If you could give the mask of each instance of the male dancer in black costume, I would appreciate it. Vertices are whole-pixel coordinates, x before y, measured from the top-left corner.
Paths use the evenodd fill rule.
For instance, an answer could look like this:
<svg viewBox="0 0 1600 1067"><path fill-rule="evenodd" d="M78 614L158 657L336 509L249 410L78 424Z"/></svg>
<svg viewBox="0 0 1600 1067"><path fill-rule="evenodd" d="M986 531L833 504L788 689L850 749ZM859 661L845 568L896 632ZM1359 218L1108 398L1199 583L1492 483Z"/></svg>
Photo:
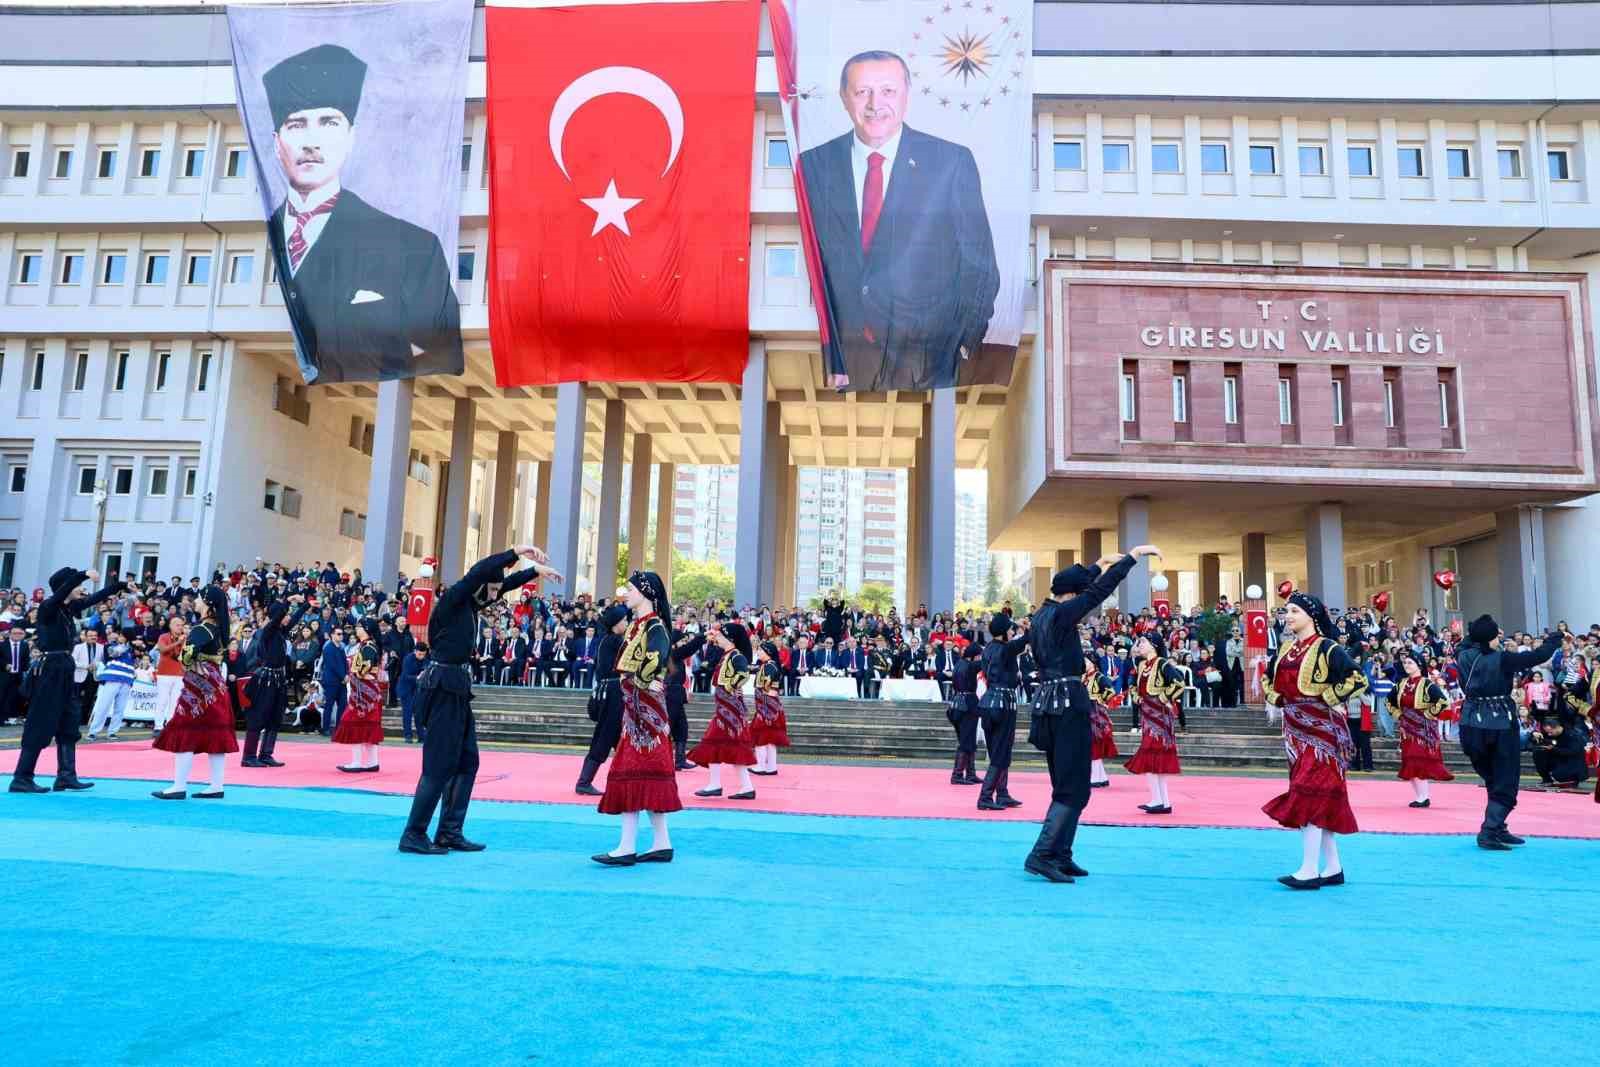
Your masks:
<svg viewBox="0 0 1600 1067"><path fill-rule="evenodd" d="M602 792L592 785L597 770L611 755L620 737L622 727L623 705L616 662L624 644L622 634L629 616L627 608L618 603L610 606L602 613L598 626L601 636L594 659L595 681L592 699L597 705L599 713L596 719L590 746L575 787L575 794L585 796L601 796Z"/></svg>
<svg viewBox="0 0 1600 1067"><path fill-rule="evenodd" d="M472 691L470 664L474 649L477 614L501 597L543 574L560 583L563 576L548 567L544 551L531 546L520 546L482 559L437 598L428 627L429 659L417 681L416 716L426 731L421 772L411 812L398 846L401 852L435 855L451 851L480 851L486 846L467 840L462 832L479 762L474 718L470 706ZM426 832L442 796L444 804L436 834L430 842ZM537 564L511 574L504 573L519 556Z"/></svg>
<svg viewBox="0 0 1600 1067"><path fill-rule="evenodd" d="M991 618L989 629L992 639L984 648L982 654L982 671L988 687L979 702L988 757L988 765L977 804L977 810L997 811L1021 805L1008 791L1009 768L1012 761L1016 724L1016 692L1022 681L1018 659L1027 644L1027 633L1010 636L1016 625L1010 615L998 613Z"/></svg>
<svg viewBox="0 0 1600 1067"><path fill-rule="evenodd" d="M284 601L275 601L266 610L268 619L256 636L258 658L247 688L250 706L246 714L247 729L241 767L280 767L284 764L274 758L275 745L287 703L288 690L287 671L289 656L288 634L299 624L307 609L304 596L295 595ZM294 612L285 622L291 605L295 605Z"/></svg>
<svg viewBox="0 0 1600 1067"><path fill-rule="evenodd" d="M1070 882L1089 873L1073 861L1073 846L1079 819L1089 799L1092 732L1090 721L1091 701L1083 681L1084 659L1077 625L1115 590L1142 557L1161 555L1155 546L1141 544L1113 563L1108 556L1092 567L1076 564L1054 575L1049 598L1033 613L1028 640L1040 672L1040 685L1033 702L1029 741L1046 755L1053 793L1039 837L1023 864L1025 870L1055 882Z"/></svg>
<svg viewBox="0 0 1600 1067"><path fill-rule="evenodd" d="M666 702L675 755L675 769L679 771L695 769L697 765L686 758L689 727L686 711L687 695L687 661L706 644L704 633L691 635L676 635L669 658L668 668L664 677Z"/></svg>
<svg viewBox="0 0 1600 1067"><path fill-rule="evenodd" d="M30 700L19 756L8 791L15 793L43 793L48 791L34 782L36 762L41 750L54 739L57 752L57 769L53 791L92 789L93 783L80 781L76 772L75 752L81 719L79 689L73 680L74 666L71 652L78 639L77 617L125 590L124 583L113 578L105 588L89 596L79 588L85 580L98 581L97 572L64 567L49 576L50 595L38 605L34 649L43 654L32 662L23 684Z"/></svg>

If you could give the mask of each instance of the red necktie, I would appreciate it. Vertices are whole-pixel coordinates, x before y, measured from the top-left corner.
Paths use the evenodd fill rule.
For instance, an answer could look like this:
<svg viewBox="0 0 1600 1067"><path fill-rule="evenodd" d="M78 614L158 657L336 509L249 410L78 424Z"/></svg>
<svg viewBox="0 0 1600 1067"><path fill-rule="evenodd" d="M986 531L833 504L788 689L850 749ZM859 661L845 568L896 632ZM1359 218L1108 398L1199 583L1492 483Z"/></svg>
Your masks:
<svg viewBox="0 0 1600 1067"><path fill-rule="evenodd" d="M882 211L884 195L883 168L885 157L879 153L873 152L868 157L868 170L864 181L862 201L861 242L863 253L869 251Z"/></svg>
<svg viewBox="0 0 1600 1067"><path fill-rule="evenodd" d="M307 212L300 212L290 203L286 201L285 206L288 213L295 220L295 227L287 242L287 247L292 271L296 270L308 250L309 246L304 234L305 227L316 217L331 212L340 194L335 195Z"/></svg>

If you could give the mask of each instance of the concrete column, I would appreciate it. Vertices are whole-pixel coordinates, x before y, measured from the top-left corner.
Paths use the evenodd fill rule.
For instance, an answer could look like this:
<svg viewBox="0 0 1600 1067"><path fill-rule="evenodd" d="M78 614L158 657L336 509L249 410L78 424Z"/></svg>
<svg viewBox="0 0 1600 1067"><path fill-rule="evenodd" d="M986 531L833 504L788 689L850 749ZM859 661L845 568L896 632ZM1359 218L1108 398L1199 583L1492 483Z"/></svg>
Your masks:
<svg viewBox="0 0 1600 1067"><path fill-rule="evenodd" d="M794 523L797 470L786 458L780 467L775 485L778 498L776 507L774 585L770 603L775 607L793 605L795 587L793 570L795 537Z"/></svg>
<svg viewBox="0 0 1600 1067"><path fill-rule="evenodd" d="M1092 565L1104 555L1103 546L1103 533L1099 528L1081 530L1080 541L1079 558L1087 565Z"/></svg>
<svg viewBox="0 0 1600 1067"><path fill-rule="evenodd" d="M759 559L759 578L760 603L772 604L777 584L780 497L781 489L786 483L785 469L788 464L786 446L781 433L780 407L776 401L768 401L765 421L766 439L761 480L758 487L760 498L761 549ZM741 482L741 495L745 487Z"/></svg>
<svg viewBox="0 0 1600 1067"><path fill-rule="evenodd" d="M767 458L768 436L766 424L768 409L766 398L767 374L767 355L765 341L752 341L741 387L739 478L739 491L737 503L737 545L735 557L735 608L758 604L761 596L761 567L763 556L762 485L769 462Z"/></svg>
<svg viewBox="0 0 1600 1067"><path fill-rule="evenodd" d="M442 544L439 559L446 581L454 581L464 574L468 563L465 559L472 481L473 456L475 433L475 401L464 397L454 399L451 436L451 458L445 494L445 509Z"/></svg>
<svg viewBox="0 0 1600 1067"><path fill-rule="evenodd" d="M1066 569L1076 564L1076 550L1066 549L1058 549L1054 555L1054 569L1058 571Z"/></svg>
<svg viewBox="0 0 1600 1067"><path fill-rule="evenodd" d="M954 387L932 392L927 408L929 419L924 431L929 440L929 476L925 484L929 491L925 499L925 512L927 524L929 605L930 611L952 611L955 605L955 482L956 408Z"/></svg>
<svg viewBox="0 0 1600 1067"><path fill-rule="evenodd" d="M550 517L551 483L553 474L551 461L538 461L533 464L535 483L533 502L534 511L531 538L535 545L547 549L550 538Z"/></svg>
<svg viewBox="0 0 1600 1067"><path fill-rule="evenodd" d="M1204 553L1199 556L1199 608L1208 609L1215 606L1221 594L1220 555L1213 553Z"/></svg>
<svg viewBox="0 0 1600 1067"><path fill-rule="evenodd" d="M657 524L655 545L651 568L659 575L670 592L671 584L675 498L675 464L661 462L658 466L657 497Z"/></svg>
<svg viewBox="0 0 1600 1067"><path fill-rule="evenodd" d="M486 554L500 551L516 543L514 531L516 524L513 511L516 487L517 459L517 434L512 431L498 431L492 495L491 517L482 527L480 543Z"/></svg>
<svg viewBox="0 0 1600 1067"><path fill-rule="evenodd" d="M1542 508L1520 506L1496 512L1496 536L1500 591L1500 614L1497 621L1506 632L1522 630L1537 634L1550 625L1550 603Z"/></svg>
<svg viewBox="0 0 1600 1067"><path fill-rule="evenodd" d="M1118 517L1118 548L1124 555L1130 548L1149 542L1148 515L1148 499L1141 497L1128 497L1119 502ZM1119 607L1125 612L1136 614L1151 607L1150 566L1148 557L1138 561L1118 590Z"/></svg>
<svg viewBox="0 0 1600 1067"><path fill-rule="evenodd" d="M634 438L629 477L628 538L630 570L647 569L649 553L648 534L650 482L653 448L652 435L636 433Z"/></svg>
<svg viewBox="0 0 1600 1067"><path fill-rule="evenodd" d="M1342 522L1342 506L1337 503L1323 503L1309 508L1306 518L1306 541L1307 581L1310 591L1321 598L1329 609L1345 610L1346 598Z"/></svg>
<svg viewBox="0 0 1600 1067"><path fill-rule="evenodd" d="M606 595L615 589L621 512L621 490L625 427L624 406L621 400L608 399L604 406L600 496L597 520L594 590L596 596Z"/></svg>
<svg viewBox="0 0 1600 1067"><path fill-rule="evenodd" d="M1242 564L1241 573L1243 584L1240 591L1242 599L1251 585L1259 586L1262 590L1263 598L1269 600L1273 594L1267 580L1265 533L1245 533L1242 538L1241 547Z"/></svg>
<svg viewBox="0 0 1600 1067"><path fill-rule="evenodd" d="M580 538L579 533L586 426L587 383L561 383L557 388L557 410L552 462L544 466L551 476L547 479L541 469L538 507L542 509L544 520L536 519L536 526L543 524L546 529L546 550L555 568L565 576L565 584L546 582L540 584L548 596L567 596L576 590Z"/></svg>
<svg viewBox="0 0 1600 1067"><path fill-rule="evenodd" d="M1050 585L1053 575L1049 567L1034 566L1031 571L1032 579L1032 606L1036 607L1044 601L1049 593Z"/></svg>
<svg viewBox="0 0 1600 1067"><path fill-rule="evenodd" d="M922 502L927 493L926 482L928 467L928 439L925 433L915 443L913 466L908 472L907 485L907 552L906 575L906 616L914 615L918 604L927 604L927 592L924 578L927 556L924 534L925 527Z"/></svg>
<svg viewBox="0 0 1600 1067"><path fill-rule="evenodd" d="M390 589L398 573L404 524L410 437L415 386L414 379L380 381L375 415L374 442L367 502L368 518L362 556L362 572Z"/></svg>

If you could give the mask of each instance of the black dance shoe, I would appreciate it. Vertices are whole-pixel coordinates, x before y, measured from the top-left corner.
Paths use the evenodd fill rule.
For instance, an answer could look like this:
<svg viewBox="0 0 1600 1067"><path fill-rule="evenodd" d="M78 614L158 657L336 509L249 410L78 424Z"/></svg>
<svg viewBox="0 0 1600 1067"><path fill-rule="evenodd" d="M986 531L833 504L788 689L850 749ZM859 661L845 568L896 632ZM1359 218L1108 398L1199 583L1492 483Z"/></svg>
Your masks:
<svg viewBox="0 0 1600 1067"><path fill-rule="evenodd" d="M397 850L405 853L427 855L443 855L448 853L448 849L434 844L423 832L407 830L401 838Z"/></svg>
<svg viewBox="0 0 1600 1067"><path fill-rule="evenodd" d="M220 790L212 791L197 792L193 795L195 799L222 799L224 796L224 792Z"/></svg>
<svg viewBox="0 0 1600 1067"><path fill-rule="evenodd" d="M1108 779L1107 781L1094 782L1090 782L1091 788L1102 788L1109 787L1110 783Z"/></svg>
<svg viewBox="0 0 1600 1067"><path fill-rule="evenodd" d="M1317 881L1321 887L1342 886L1346 884L1345 874L1342 870L1335 874L1318 878Z"/></svg>
<svg viewBox="0 0 1600 1067"><path fill-rule="evenodd" d="M448 851L469 852L477 852L485 850L487 845L469 840L458 833L437 833L433 840L434 846Z"/></svg>
<svg viewBox="0 0 1600 1067"><path fill-rule="evenodd" d="M261 756L257 758L259 766L266 768L274 768L286 766L284 762L276 760L273 756Z"/></svg>
<svg viewBox="0 0 1600 1067"><path fill-rule="evenodd" d="M10 784L8 791L12 793L23 793L42 794L50 792L50 790L37 784L32 775L14 775Z"/></svg>
<svg viewBox="0 0 1600 1067"><path fill-rule="evenodd" d="M1158 815L1171 814L1173 810L1170 805L1139 805L1140 809L1151 815Z"/></svg>
<svg viewBox="0 0 1600 1067"><path fill-rule="evenodd" d="M637 854L627 854L620 856L613 856L607 853L591 856L593 861L605 866L620 867L630 867L635 865L637 861Z"/></svg>
<svg viewBox="0 0 1600 1067"><path fill-rule="evenodd" d="M259 758L247 757L241 760L240 766L244 768L260 768L266 766Z"/></svg>
<svg viewBox="0 0 1600 1067"><path fill-rule="evenodd" d="M1008 809L1022 806L1022 802L1013 797L1008 794L1000 794L996 799L1001 806Z"/></svg>
<svg viewBox="0 0 1600 1067"><path fill-rule="evenodd" d="M348 773L362 773L364 769L359 767L343 765L338 765L336 769L341 772Z"/></svg>
<svg viewBox="0 0 1600 1067"><path fill-rule="evenodd" d="M1409 808L1420 809L1425 809L1431 807L1431 799L1426 799L1422 800L1415 800L1409 803Z"/></svg>
<svg viewBox="0 0 1600 1067"><path fill-rule="evenodd" d="M673 861L674 851L671 847L665 849L653 850L642 854L638 854L636 858L638 863L669 863Z"/></svg>
<svg viewBox="0 0 1600 1067"><path fill-rule="evenodd" d="M1525 839L1510 832L1506 827L1502 826L1496 832L1496 836L1498 840L1507 845L1514 846L1520 846L1526 844Z"/></svg>
<svg viewBox="0 0 1600 1067"><path fill-rule="evenodd" d="M1051 882L1062 883L1072 883L1075 879L1071 874L1055 866L1047 857L1035 852L1031 852L1025 860L1024 868L1026 872L1040 876Z"/></svg>
<svg viewBox="0 0 1600 1067"><path fill-rule="evenodd" d="M722 797L722 789L720 788L709 788L697 790L694 795L698 797L707 798Z"/></svg>
<svg viewBox="0 0 1600 1067"><path fill-rule="evenodd" d="M1081 878L1089 876L1089 872L1077 864L1071 857L1064 859L1057 859L1056 866L1063 872L1076 878Z"/></svg>
<svg viewBox="0 0 1600 1067"><path fill-rule="evenodd" d="M1005 810L1005 805L997 800L987 797L980 796L976 805L976 809L982 811L1001 811Z"/></svg>
<svg viewBox="0 0 1600 1067"><path fill-rule="evenodd" d="M1491 851L1511 851L1511 845L1500 838L1496 831L1488 830L1482 830L1477 835L1476 842L1479 848Z"/></svg>
<svg viewBox="0 0 1600 1067"><path fill-rule="evenodd" d="M753 789L747 791L730 795L729 799L740 800L752 800L756 798L756 791Z"/></svg>
<svg viewBox="0 0 1600 1067"><path fill-rule="evenodd" d="M186 791L171 792L166 790L157 790L150 793L153 797L163 800L182 800L186 799L187 795Z"/></svg>
<svg viewBox="0 0 1600 1067"><path fill-rule="evenodd" d="M584 782L576 785L574 790L577 795L586 796L602 796L602 792L589 783Z"/></svg>
<svg viewBox="0 0 1600 1067"><path fill-rule="evenodd" d="M1292 875L1285 875L1277 879L1280 883L1294 890L1319 890L1323 884L1321 878L1300 879Z"/></svg>

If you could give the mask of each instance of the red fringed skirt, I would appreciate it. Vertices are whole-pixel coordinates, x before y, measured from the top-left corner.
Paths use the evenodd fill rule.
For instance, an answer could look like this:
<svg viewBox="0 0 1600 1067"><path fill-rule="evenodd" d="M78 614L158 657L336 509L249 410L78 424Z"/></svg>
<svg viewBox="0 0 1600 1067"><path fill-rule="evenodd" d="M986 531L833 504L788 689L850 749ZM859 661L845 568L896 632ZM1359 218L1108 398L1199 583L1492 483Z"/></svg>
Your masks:
<svg viewBox="0 0 1600 1067"><path fill-rule="evenodd" d="M1401 736L1401 764L1397 777L1404 780L1452 781L1455 777L1444 765L1441 749Z"/></svg>
<svg viewBox="0 0 1600 1067"><path fill-rule="evenodd" d="M185 671L175 712L154 742L153 748L171 753L227 754L239 751L234 726L234 713L221 667L207 660L197 660L194 666Z"/></svg>
<svg viewBox="0 0 1600 1067"><path fill-rule="evenodd" d="M348 684L348 703L331 741L337 744L362 745L378 745L383 742L384 734L382 721L386 692L386 685L382 671L366 676L350 674Z"/></svg>
<svg viewBox="0 0 1600 1067"><path fill-rule="evenodd" d="M1120 755L1114 737L1114 725L1108 712L1102 705L1092 704L1090 717L1092 736L1091 759L1096 760L1112 759Z"/></svg>
<svg viewBox="0 0 1600 1067"><path fill-rule="evenodd" d="M1335 759L1318 757L1314 750L1306 748L1290 767L1289 790L1263 806L1263 812L1286 828L1301 828L1309 825L1340 834L1358 833L1357 823L1349 802L1345 773Z"/></svg>
<svg viewBox="0 0 1600 1067"><path fill-rule="evenodd" d="M676 783L674 754L670 734L670 721L661 695L639 687L629 678L621 682L623 705L621 734L607 775L605 789L597 808L603 814L619 814L642 811L664 813L683 810Z"/></svg>
<svg viewBox="0 0 1600 1067"><path fill-rule="evenodd" d="M751 737L754 746L771 745L787 748L791 743L786 730L786 716L781 698L776 694L758 690L755 695L755 711L751 726Z"/></svg>
<svg viewBox="0 0 1600 1067"><path fill-rule="evenodd" d="M1136 754L1124 764L1128 773L1172 775L1182 774L1173 728L1177 725L1175 711L1163 702L1143 697L1140 702L1141 740Z"/></svg>
<svg viewBox="0 0 1600 1067"><path fill-rule="evenodd" d="M702 739L688 754L688 758L701 766L716 764L727 764L735 766L754 766L757 762L754 751L754 744L743 695L718 687L714 690L715 710Z"/></svg>

